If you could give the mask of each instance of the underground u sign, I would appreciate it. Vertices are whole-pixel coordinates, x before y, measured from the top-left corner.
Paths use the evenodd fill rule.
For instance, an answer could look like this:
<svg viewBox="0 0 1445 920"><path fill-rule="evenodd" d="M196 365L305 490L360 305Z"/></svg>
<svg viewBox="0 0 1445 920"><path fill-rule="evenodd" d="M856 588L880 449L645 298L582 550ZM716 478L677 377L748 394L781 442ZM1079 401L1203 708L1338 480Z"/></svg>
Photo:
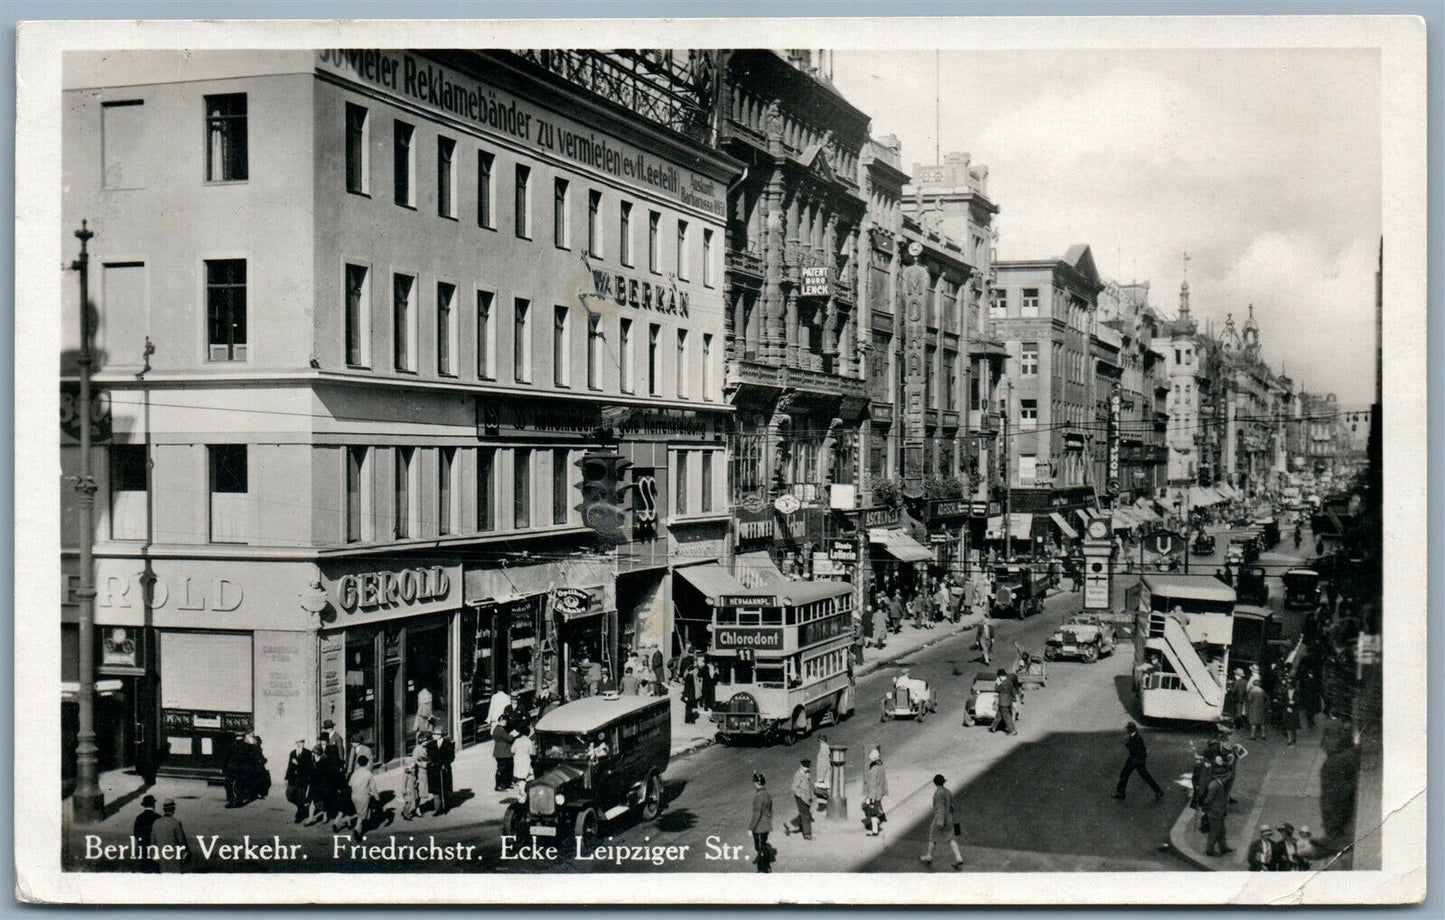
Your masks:
<svg viewBox="0 0 1445 920"><path fill-rule="evenodd" d="M1157 531L1147 535L1144 539L1144 547L1147 551L1160 556L1172 556L1181 552L1185 544L1183 536L1177 533L1166 531Z"/></svg>

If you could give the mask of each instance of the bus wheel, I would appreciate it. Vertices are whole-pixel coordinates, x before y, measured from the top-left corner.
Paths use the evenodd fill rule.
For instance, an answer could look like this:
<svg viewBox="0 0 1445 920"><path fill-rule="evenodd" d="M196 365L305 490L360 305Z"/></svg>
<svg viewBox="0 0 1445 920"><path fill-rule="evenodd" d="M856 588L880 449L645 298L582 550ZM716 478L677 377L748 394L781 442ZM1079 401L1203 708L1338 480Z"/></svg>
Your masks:
<svg viewBox="0 0 1445 920"><path fill-rule="evenodd" d="M599 823L596 811L589 808L583 810L577 815L574 825L574 836L578 842L579 851L586 853L591 851L597 840L599 829Z"/></svg>
<svg viewBox="0 0 1445 920"><path fill-rule="evenodd" d="M852 694L851 690L845 689L839 693L836 711L838 719L843 719L852 716L854 709Z"/></svg>
<svg viewBox="0 0 1445 920"><path fill-rule="evenodd" d="M805 738L812 732L812 719L802 707L798 707L794 712L790 722L790 732L796 741Z"/></svg>
<svg viewBox="0 0 1445 920"><path fill-rule="evenodd" d="M663 785L659 775L655 771L647 777L644 789L644 795L641 808L641 816L644 821L650 821L656 818L661 812L663 803Z"/></svg>

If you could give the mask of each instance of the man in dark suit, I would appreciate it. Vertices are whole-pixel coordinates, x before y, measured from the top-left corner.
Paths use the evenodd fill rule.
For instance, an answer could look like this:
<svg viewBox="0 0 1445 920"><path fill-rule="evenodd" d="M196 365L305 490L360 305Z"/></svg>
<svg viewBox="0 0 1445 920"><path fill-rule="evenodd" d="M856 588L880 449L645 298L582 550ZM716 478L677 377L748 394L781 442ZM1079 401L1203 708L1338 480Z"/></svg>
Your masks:
<svg viewBox="0 0 1445 920"><path fill-rule="evenodd" d="M1275 838L1274 829L1268 825L1261 825L1258 838L1252 842L1247 852L1247 858L1250 871L1274 871L1279 868L1282 852L1279 842Z"/></svg>
<svg viewBox="0 0 1445 920"><path fill-rule="evenodd" d="M310 809L310 789L315 768L315 758L303 739L298 739L294 750L290 752L284 778L286 785L286 799L295 806L294 823L300 823L308 817Z"/></svg>
<svg viewBox="0 0 1445 920"><path fill-rule="evenodd" d="M453 788L453 765L455 758L455 745L447 733L434 730L428 750L428 761L436 770L437 783L431 786L431 791L437 798L437 804L434 815L444 815L449 810Z"/></svg>
<svg viewBox="0 0 1445 920"><path fill-rule="evenodd" d="M1208 836L1205 849L1205 856L1222 856L1234 851L1226 844L1225 825L1229 802L1228 780L1231 770L1225 765L1223 756L1215 757L1212 770L1213 776L1204 795L1203 802L1208 828Z"/></svg>
<svg viewBox="0 0 1445 920"><path fill-rule="evenodd" d="M1012 679L1004 669L998 669L996 683L997 699L995 720L991 726L990 731L1002 730L1011 735L1016 735L1017 731L1014 724L1014 707L1017 691Z"/></svg>
<svg viewBox="0 0 1445 920"><path fill-rule="evenodd" d="M1129 722L1126 727L1126 741L1127 755L1126 762L1120 774L1114 798L1122 800L1126 797L1126 787L1131 774L1137 772L1143 781L1153 789L1156 801L1163 798L1164 793L1147 769L1147 753L1144 741L1139 734L1135 723Z"/></svg>
<svg viewBox="0 0 1445 920"><path fill-rule="evenodd" d="M768 842L768 838L772 828L773 811L772 798L766 787L766 778L760 773L753 773L754 792L750 829L756 854L754 860L758 872L770 872L772 860L772 851Z"/></svg>
<svg viewBox="0 0 1445 920"><path fill-rule="evenodd" d="M156 798L148 793L140 800L143 808L134 821L132 836L142 855L140 861L141 871L151 873L159 872L159 864L150 854L150 848L153 842L152 830L155 823L161 816L156 810Z"/></svg>

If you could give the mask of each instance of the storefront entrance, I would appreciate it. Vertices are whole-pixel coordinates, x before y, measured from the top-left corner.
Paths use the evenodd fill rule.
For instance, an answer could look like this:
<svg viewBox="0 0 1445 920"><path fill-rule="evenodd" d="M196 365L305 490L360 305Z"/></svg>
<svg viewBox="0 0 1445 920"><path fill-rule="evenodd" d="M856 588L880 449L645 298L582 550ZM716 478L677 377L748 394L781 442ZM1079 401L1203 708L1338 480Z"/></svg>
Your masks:
<svg viewBox="0 0 1445 920"><path fill-rule="evenodd" d="M450 617L444 613L345 631L345 734L349 742L367 744L383 764L395 763L412 750L421 731L451 731Z"/></svg>
<svg viewBox="0 0 1445 920"><path fill-rule="evenodd" d="M462 611L460 633L462 647L458 658L462 664L461 682L463 698L462 745L476 743L479 732L484 731L491 698L500 690L514 700L530 701L535 689L535 671L538 661L538 625L540 608L546 595L534 595L502 602L467 607Z"/></svg>

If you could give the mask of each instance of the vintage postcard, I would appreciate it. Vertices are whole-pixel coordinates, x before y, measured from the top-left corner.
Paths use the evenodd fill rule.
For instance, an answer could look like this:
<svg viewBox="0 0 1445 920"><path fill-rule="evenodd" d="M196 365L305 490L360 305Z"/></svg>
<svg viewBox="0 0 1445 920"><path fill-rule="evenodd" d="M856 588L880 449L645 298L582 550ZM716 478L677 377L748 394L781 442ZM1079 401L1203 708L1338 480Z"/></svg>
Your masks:
<svg viewBox="0 0 1445 920"><path fill-rule="evenodd" d="M1425 874L1424 24L1402 18L26 23L18 30L17 437L17 897L52 903L1377 903L1421 900Z"/></svg>

